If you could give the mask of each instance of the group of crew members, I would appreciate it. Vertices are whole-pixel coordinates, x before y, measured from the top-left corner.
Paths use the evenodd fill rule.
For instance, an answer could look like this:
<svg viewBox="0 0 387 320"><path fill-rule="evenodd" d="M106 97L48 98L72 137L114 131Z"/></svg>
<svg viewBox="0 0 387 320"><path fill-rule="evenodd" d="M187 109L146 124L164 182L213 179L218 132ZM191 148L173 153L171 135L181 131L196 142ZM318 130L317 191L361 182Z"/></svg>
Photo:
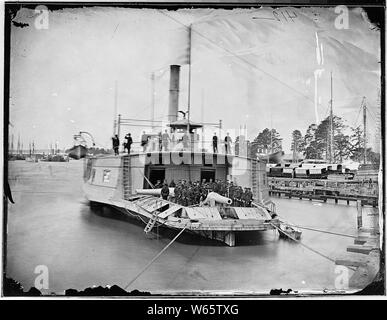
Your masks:
<svg viewBox="0 0 387 320"><path fill-rule="evenodd" d="M133 140L130 133L129 133L125 135L125 142L123 143L124 151L125 152L126 150L128 154L130 153L131 149L131 145L133 144ZM116 133L112 138L112 144L114 152L115 155L119 155L119 150L120 142L119 137Z"/></svg>
<svg viewBox="0 0 387 320"><path fill-rule="evenodd" d="M161 151L169 151L173 149L177 144L181 143L184 149L188 149L191 144L197 146L199 141L199 134L191 132L189 135L186 131L181 137L182 138L177 138L176 132L168 133L168 130L165 130L164 133L160 132L154 139L153 142L156 142L156 145L152 148ZM144 131L141 137L141 144L144 153L146 151L149 145L151 138L148 134Z"/></svg>
<svg viewBox="0 0 387 320"><path fill-rule="evenodd" d="M176 184L173 179L169 184L165 180L163 184L159 179L154 187L157 188L161 188L161 195L163 199L172 201L183 206L193 206L202 204L210 192L215 192L222 196L232 199L232 206L237 207L251 207L253 198L251 188L243 188L229 181L223 181L220 179L215 180L215 181L203 179L202 181L195 181L179 180ZM174 188L174 199L171 198L169 188Z"/></svg>
<svg viewBox="0 0 387 320"><path fill-rule="evenodd" d="M170 151L177 143L182 143L182 147L186 150L189 149L190 145L199 146L199 134L191 132L189 135L186 131L180 139L177 139L174 132L170 133L166 129L164 133L160 132L159 133L156 138L156 144L154 148L160 151ZM145 133L145 130L141 136L141 141L140 143L144 153L147 149L151 140L151 136ZM130 133L125 135L125 141L123 144L124 152L130 153L133 140ZM228 132L223 141L224 143L224 150L225 154L231 154L231 148L232 140ZM119 137L116 133L112 138L112 144L115 155L119 155L119 151L120 143ZM218 153L218 137L215 132L212 139L212 145L213 153Z"/></svg>

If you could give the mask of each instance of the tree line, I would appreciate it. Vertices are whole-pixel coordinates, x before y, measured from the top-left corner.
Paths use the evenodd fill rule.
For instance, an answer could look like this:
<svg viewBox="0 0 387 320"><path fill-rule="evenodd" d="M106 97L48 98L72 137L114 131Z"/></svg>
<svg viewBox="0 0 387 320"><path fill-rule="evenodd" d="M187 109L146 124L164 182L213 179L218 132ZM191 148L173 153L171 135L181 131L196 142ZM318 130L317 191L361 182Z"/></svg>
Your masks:
<svg viewBox="0 0 387 320"><path fill-rule="evenodd" d="M349 159L359 162L363 162L364 158L364 141L363 130L360 126L354 127L345 124L342 118L333 115L333 162L339 163ZM304 136L299 129L293 130L292 134L291 151L300 154L309 159L326 159L329 147L330 131L330 117L328 116L319 124L309 124ZM260 153L273 153L278 151L282 151L282 139L279 133L274 129L266 128L258 134L252 142L246 141L245 146L247 146L246 155L253 157ZM380 160L380 152L375 152L372 148L366 147L366 154L367 162L378 164ZM241 137L237 137L236 140L235 151L237 155L243 152L240 142Z"/></svg>

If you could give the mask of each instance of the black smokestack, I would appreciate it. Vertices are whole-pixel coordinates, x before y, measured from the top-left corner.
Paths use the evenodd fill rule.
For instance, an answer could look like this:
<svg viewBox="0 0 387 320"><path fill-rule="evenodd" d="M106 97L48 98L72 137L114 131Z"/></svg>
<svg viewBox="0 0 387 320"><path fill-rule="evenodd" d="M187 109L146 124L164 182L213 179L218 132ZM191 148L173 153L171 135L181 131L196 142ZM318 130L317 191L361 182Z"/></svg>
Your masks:
<svg viewBox="0 0 387 320"><path fill-rule="evenodd" d="M169 122L173 122L177 120L178 113L179 91L179 86L180 66L178 65L171 65L170 68L170 79L169 100L169 107L168 118Z"/></svg>

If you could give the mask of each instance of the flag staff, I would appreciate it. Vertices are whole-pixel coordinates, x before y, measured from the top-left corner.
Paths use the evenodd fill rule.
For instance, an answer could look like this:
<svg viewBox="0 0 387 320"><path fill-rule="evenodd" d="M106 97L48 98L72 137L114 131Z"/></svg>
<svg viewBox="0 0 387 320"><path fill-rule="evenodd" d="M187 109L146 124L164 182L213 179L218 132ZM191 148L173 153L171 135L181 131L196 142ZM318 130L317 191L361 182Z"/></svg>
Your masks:
<svg viewBox="0 0 387 320"><path fill-rule="evenodd" d="M190 24L189 29L189 50L188 61L189 69L188 88L188 116L187 129L187 133L190 138L190 146L192 141L190 134L190 114L191 86L191 54L192 30L192 24Z"/></svg>

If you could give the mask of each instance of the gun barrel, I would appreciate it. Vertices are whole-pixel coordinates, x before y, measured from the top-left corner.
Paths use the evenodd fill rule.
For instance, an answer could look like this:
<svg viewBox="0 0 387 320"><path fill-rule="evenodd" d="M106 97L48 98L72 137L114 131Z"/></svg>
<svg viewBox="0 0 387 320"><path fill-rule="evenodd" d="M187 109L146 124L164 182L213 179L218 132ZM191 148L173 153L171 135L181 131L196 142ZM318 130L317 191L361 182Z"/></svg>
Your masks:
<svg viewBox="0 0 387 320"><path fill-rule="evenodd" d="M160 196L161 194L161 188L156 188L158 189L137 189L134 191L138 194L145 195L149 195ZM174 188L169 188L169 193L170 195L174 195Z"/></svg>
<svg viewBox="0 0 387 320"><path fill-rule="evenodd" d="M210 192L207 196L205 200L204 199L204 204L210 202L210 203L214 201L218 203L226 204L230 205L232 204L232 200L230 198L222 196L215 192Z"/></svg>

